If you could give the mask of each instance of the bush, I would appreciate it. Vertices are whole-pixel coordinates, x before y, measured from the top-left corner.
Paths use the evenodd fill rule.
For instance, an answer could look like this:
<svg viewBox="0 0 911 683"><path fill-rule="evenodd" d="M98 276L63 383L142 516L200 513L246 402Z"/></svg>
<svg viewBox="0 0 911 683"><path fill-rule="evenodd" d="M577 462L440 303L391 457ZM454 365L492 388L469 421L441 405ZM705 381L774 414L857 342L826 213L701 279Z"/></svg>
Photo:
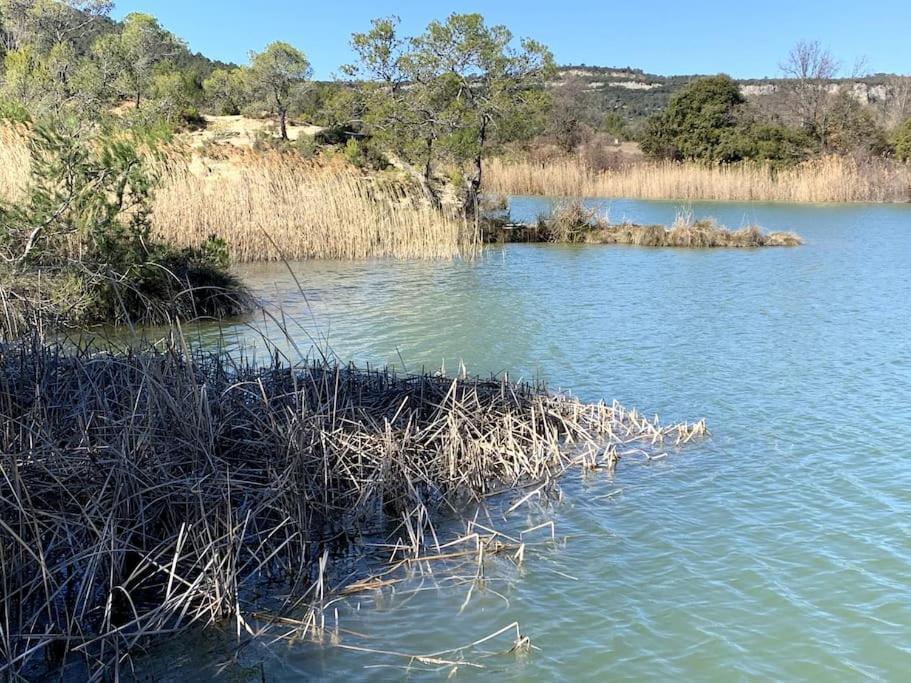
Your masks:
<svg viewBox="0 0 911 683"><path fill-rule="evenodd" d="M896 156L899 160L907 162L911 161L911 118L909 118L897 129L893 136L892 142Z"/></svg>
<svg viewBox="0 0 911 683"><path fill-rule="evenodd" d="M726 147L721 148L721 161L736 161L745 160L767 162L774 166L787 166L796 164L807 159L816 148L812 139L805 131L768 123L754 122L747 122L738 126L726 139Z"/></svg>
<svg viewBox="0 0 911 683"><path fill-rule="evenodd" d="M81 126L57 122L35 126L30 141L32 177L24 199L16 205L0 205L0 246L6 264L4 278L11 291L36 273L79 290L79 308L56 310L60 297L38 290L25 297L37 310L56 322L156 322L171 319L238 314L250 305L249 296L237 280L227 273L227 244L213 237L197 248L179 250L151 238L150 209L155 180L140 149L143 140L129 133L86 134Z"/></svg>
<svg viewBox="0 0 911 683"><path fill-rule="evenodd" d="M694 80L671 98L665 110L649 119L640 141L643 151L650 157L679 160L726 161L725 152L733 147L732 138L738 125L737 108L745 102L736 83L726 74Z"/></svg>

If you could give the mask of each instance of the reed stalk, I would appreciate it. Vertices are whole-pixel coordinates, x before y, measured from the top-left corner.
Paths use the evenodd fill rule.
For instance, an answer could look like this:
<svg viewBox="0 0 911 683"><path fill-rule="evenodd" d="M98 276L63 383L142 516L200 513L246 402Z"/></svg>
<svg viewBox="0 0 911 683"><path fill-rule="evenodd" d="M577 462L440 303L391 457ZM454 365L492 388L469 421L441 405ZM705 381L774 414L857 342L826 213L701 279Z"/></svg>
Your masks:
<svg viewBox="0 0 911 683"><path fill-rule="evenodd" d="M128 662L150 640L194 626L228 622L248 634L265 601L275 619L284 619L271 596L282 592L293 606L309 600L321 602L346 585L334 583L333 560L365 534L400 527L394 557L423 559L436 512L532 482L547 482L571 467L614 468L620 447L639 441L648 450L663 442L681 444L705 434L705 422L664 426L618 405L588 404L526 384L437 375L399 376L390 370L366 370L324 362L286 363L278 358L266 367L225 355L190 351L183 341L164 348L100 353L85 347L63 348L34 341L0 346L0 676L45 676L67 663L96 681ZM475 525L477 553L525 553L522 546ZM324 628L324 616L313 613L300 628ZM436 542L436 553L461 552Z"/></svg>
<svg viewBox="0 0 911 683"><path fill-rule="evenodd" d="M828 156L783 169L760 164L706 165L693 163L649 162L634 163L616 170L594 171L575 156L546 161L490 159L485 177L485 191L496 194L571 197L608 197L640 199L801 202L911 202L911 165L887 160L873 160L861 163L846 157Z"/></svg>

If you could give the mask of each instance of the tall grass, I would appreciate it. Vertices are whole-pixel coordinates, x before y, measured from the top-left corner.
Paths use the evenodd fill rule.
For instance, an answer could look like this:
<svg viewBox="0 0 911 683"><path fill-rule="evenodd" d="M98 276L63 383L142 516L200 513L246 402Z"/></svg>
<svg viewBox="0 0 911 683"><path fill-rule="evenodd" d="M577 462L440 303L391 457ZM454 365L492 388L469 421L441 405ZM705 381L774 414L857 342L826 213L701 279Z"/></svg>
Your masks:
<svg viewBox="0 0 911 683"><path fill-rule="evenodd" d="M413 185L394 175L367 176L345 165L308 163L290 153L236 154L222 161L186 157L179 144L155 156L153 165L163 183L155 194L152 219L155 236L177 246L196 247L213 234L228 241L232 259L239 262L286 259L329 258L353 259L382 257L438 259L473 255L481 244L475 226L458 217L433 210ZM29 158L23 130L0 126L0 199L13 200L19 197L29 177Z"/></svg>
<svg viewBox="0 0 911 683"><path fill-rule="evenodd" d="M345 166L307 164L282 154L262 154L229 165L209 175L175 171L168 176L155 198L153 220L156 235L173 244L191 246L214 234L227 240L233 259L240 262L283 259L332 258L356 259L374 257L419 258L447 258L472 254L479 245L475 229L464 220L435 211L424 201L419 192L399 179L366 176Z"/></svg>
<svg viewBox="0 0 911 683"><path fill-rule="evenodd" d="M195 625L227 623L252 636L260 610L281 615L329 595L328 581L351 577L349 563L332 573L329 562L366 533L389 533L391 542L420 560L431 513L529 482L542 486L570 467L613 468L625 450L641 454L664 442L681 444L706 433L704 423L663 426L617 405L587 404L528 385L429 375L400 377L388 371L367 371L320 362L292 366L278 359L269 367L252 366L241 359L186 351L185 346L104 354L45 346L37 342L0 347L0 678L48 676L64 664L83 663L85 678L111 679L150 639ZM479 565L485 552L478 539Z"/></svg>
<svg viewBox="0 0 911 683"><path fill-rule="evenodd" d="M492 159L489 163L485 180L485 190L491 193L574 197L588 196L654 199L804 202L911 201L911 165L881 160L861 163L849 158L831 156L810 161L788 169L774 170L770 166L751 164L707 166L693 163L681 164L669 162L637 163L616 170L594 171L576 158L568 157L544 163L525 160Z"/></svg>
<svg viewBox="0 0 911 683"><path fill-rule="evenodd" d="M19 126L5 125L0 125L0 201L14 201L21 197L27 183L30 165L28 148L25 143L24 132Z"/></svg>

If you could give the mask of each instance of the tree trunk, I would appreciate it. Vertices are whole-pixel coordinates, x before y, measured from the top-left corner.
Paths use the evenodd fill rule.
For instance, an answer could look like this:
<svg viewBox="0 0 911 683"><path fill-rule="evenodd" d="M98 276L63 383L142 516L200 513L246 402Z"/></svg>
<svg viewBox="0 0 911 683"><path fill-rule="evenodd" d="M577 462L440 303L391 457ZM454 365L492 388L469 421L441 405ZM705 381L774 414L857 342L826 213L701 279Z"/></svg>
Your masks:
<svg viewBox="0 0 911 683"><path fill-rule="evenodd" d="M279 120L281 139L288 141L287 122L287 113L283 108L279 113Z"/></svg>
<svg viewBox="0 0 911 683"><path fill-rule="evenodd" d="M474 169L466 184L466 192L462 208L463 214L468 218L478 218L478 205L480 190L482 182L482 158L486 136L487 121L485 120L480 126L478 138L478 146L473 163Z"/></svg>
<svg viewBox="0 0 911 683"><path fill-rule="evenodd" d="M442 202L433 187L432 182L432 158L433 138L427 139L427 156L422 175L419 181L420 185L425 196L435 210L442 210Z"/></svg>

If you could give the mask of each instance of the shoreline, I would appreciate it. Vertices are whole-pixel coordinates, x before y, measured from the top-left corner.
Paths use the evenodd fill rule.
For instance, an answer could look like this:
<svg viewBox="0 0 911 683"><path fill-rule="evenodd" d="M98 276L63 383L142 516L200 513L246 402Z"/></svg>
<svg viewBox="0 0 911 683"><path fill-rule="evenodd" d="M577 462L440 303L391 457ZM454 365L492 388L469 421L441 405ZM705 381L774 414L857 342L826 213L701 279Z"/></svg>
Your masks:
<svg viewBox="0 0 911 683"><path fill-rule="evenodd" d="M679 448L708 434L704 421L664 425L617 404L585 403L539 386L466 376L413 375L320 362L293 365L277 360L265 368L223 353L189 352L178 341L168 348L95 353L86 348L67 351L37 342L0 346L0 422L7 425L0 463L9 475L0 482L0 542L6 570L1 578L5 633L21 634L3 644L11 673L50 672L73 659L95 672L143 650L145 639L218 623L252 624L271 614L281 624L285 610L306 608L309 616L298 622L303 633L319 637L322 611L337 591L372 589L371 577L348 577L348 583L330 586L334 557L383 524L398 522L391 565L431 562L455 551L483 565L484 556L511 551L521 557L525 546L507 543L492 529L457 551L459 540L437 540L432 523L438 513L470 501L555 482L570 469L611 472L629 449Z"/></svg>

